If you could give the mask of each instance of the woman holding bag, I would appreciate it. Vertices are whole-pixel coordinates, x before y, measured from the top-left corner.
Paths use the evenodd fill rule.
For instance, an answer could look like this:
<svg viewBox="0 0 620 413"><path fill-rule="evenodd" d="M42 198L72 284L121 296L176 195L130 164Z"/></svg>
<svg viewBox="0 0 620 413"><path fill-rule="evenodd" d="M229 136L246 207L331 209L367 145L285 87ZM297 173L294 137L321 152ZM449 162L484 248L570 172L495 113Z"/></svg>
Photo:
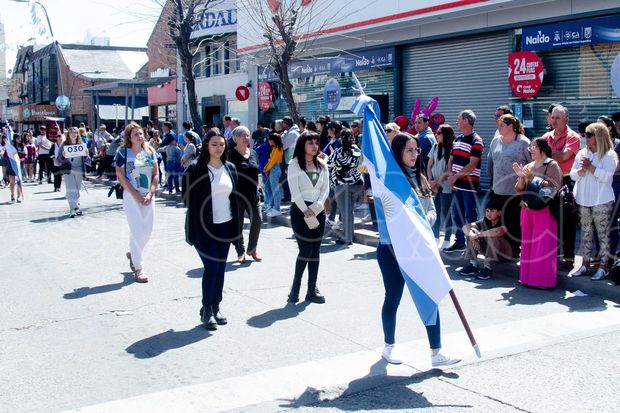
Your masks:
<svg viewBox="0 0 620 413"><path fill-rule="evenodd" d="M123 201L123 206L130 229L130 251L126 255L130 262L130 267L134 273L135 280L140 283L147 283L148 279L144 272L143 251L152 234L154 219L154 205L152 201L157 188L159 178L156 155L145 141L143 127L131 121L124 131L124 146L118 150L114 159L117 177L124 190Z"/></svg>
<svg viewBox="0 0 620 413"><path fill-rule="evenodd" d="M299 247L299 251L296 261L294 279L288 298L288 302L293 303L298 302L301 283L304 270L308 266L308 288L305 300L315 303L325 303L325 298L320 293L316 286L318 275L320 246L322 241L325 224L324 204L329 194L329 175L325 161L325 155L319 151L319 135L315 133L306 131L299 136L295 147L294 154L288 169L288 183L291 193L292 202L290 212L292 228Z"/></svg>

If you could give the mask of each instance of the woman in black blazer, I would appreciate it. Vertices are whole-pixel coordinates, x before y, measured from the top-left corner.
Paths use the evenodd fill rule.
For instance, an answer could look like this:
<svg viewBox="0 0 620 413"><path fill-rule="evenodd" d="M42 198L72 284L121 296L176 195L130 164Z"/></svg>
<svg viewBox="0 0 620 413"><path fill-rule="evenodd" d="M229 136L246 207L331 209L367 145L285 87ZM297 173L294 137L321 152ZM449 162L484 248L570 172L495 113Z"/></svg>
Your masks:
<svg viewBox="0 0 620 413"><path fill-rule="evenodd" d="M227 324L227 320L220 311L226 264L230 244L240 237L236 211L237 209L235 193L238 180L236 168L232 163L226 161L227 148L226 139L216 129L207 133L200 156L188 166L183 176L183 199L187 209L185 228L187 242L195 247L204 265L202 281L202 307L200 311L201 320L207 330L216 330L218 325Z"/></svg>

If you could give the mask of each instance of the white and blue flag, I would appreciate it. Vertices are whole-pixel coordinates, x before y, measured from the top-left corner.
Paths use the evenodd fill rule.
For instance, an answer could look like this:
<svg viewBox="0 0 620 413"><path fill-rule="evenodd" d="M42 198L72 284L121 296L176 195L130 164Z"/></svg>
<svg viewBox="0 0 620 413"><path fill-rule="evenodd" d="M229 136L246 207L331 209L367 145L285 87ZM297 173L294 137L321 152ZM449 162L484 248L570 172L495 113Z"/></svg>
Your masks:
<svg viewBox="0 0 620 413"><path fill-rule="evenodd" d="M363 128L362 149L365 165L371 178L372 192L374 197L381 242L391 243L402 274L424 325L432 325L436 323L439 303L453 288L439 253L434 236L422 206L415 192L394 158L388 139L379 120L380 115L377 101L363 94L356 101L351 109L359 117L363 116Z"/></svg>

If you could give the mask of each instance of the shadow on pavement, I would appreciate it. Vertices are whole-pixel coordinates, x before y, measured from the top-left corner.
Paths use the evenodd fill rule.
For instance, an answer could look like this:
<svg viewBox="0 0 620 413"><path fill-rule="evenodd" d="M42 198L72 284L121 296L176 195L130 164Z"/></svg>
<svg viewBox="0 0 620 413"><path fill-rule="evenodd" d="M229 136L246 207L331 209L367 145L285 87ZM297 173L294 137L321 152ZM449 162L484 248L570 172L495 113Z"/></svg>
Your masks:
<svg viewBox="0 0 620 413"><path fill-rule="evenodd" d="M604 298L596 295L590 295L582 297L567 295L566 291L557 287L552 290L540 290L518 285L511 290L501 294L502 300L506 301L508 306L519 305L538 305L551 302L567 306L570 312L589 312L604 311L609 307Z"/></svg>
<svg viewBox="0 0 620 413"><path fill-rule="evenodd" d="M298 304L288 303L282 308L270 310L262 314L251 317L247 322L248 325L257 328L265 328L271 326L277 321L281 321L295 317L305 310L310 303L308 301L304 301Z"/></svg>
<svg viewBox="0 0 620 413"><path fill-rule="evenodd" d="M352 258L350 259L351 261L360 260L376 260L376 251L372 251L366 253L354 254Z"/></svg>
<svg viewBox="0 0 620 413"><path fill-rule="evenodd" d="M459 379L459 375L452 372L446 373L439 369L433 369L428 371L417 373L412 376L387 376L387 363L382 359L372 366L368 375L350 382L347 388L337 397L333 399L323 399L321 390L310 387L299 397L293 400L285 400L289 403L279 405L284 408L298 408L306 406L312 406L317 408L336 409L346 411L375 410L382 410L389 409L410 411L410 409L434 407L439 408L473 408L473 406L453 404L447 405L435 405L426 398L423 393L414 392L409 386L423 382L428 379L439 378ZM363 394L376 388L385 386L392 386L388 388L383 388L379 397L375 394Z"/></svg>
<svg viewBox="0 0 620 413"><path fill-rule="evenodd" d="M130 272L124 272L123 275L124 276L123 281L119 282L120 283L109 284L93 287L81 287L76 289L75 288L73 292L64 294L63 297L65 299L74 299L83 298L87 296L98 294L106 293L119 290L124 287L134 283L134 274Z"/></svg>
<svg viewBox="0 0 620 413"><path fill-rule="evenodd" d="M198 267L200 268L197 268L187 271L186 274L189 278L202 278L203 272L204 272L204 268L202 267Z"/></svg>
<svg viewBox="0 0 620 413"><path fill-rule="evenodd" d="M201 324L191 329L184 331L176 331L171 329L147 338L138 341L125 348L127 352L134 355L134 357L141 359L146 359L158 356L169 350L180 348L197 342L212 335Z"/></svg>

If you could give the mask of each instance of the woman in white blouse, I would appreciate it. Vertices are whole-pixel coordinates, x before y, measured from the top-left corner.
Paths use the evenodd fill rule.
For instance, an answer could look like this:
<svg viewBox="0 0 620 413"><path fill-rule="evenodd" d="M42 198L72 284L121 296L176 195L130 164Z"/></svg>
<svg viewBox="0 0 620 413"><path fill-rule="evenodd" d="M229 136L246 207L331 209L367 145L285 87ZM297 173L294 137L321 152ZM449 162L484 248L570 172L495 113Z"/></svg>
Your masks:
<svg viewBox="0 0 620 413"><path fill-rule="evenodd" d="M325 160L326 156L319 149L319 135L315 133L306 131L299 136L295 147L294 154L288 169L288 184L290 189L292 202L291 209L291 225L300 250L296 260L295 273L291 290L288 297L288 302L294 303L299 301L299 293L304 269L308 266L308 288L305 300L315 303L324 303L325 299L320 293L316 286L318 275L320 247L325 225L325 219L324 204L329 192L329 175Z"/></svg>
<svg viewBox="0 0 620 413"><path fill-rule="evenodd" d="M612 186L612 182L618 159L613 147L608 129L604 125L597 123L592 123L586 129L587 146L578 152L570 173L571 178L576 182L574 190L576 202L579 206L580 219L582 235L581 240L581 253L583 257L583 264L572 276L580 276L586 274L591 258L595 228L599 244L599 252L600 264L592 276L591 280L601 280L607 276L607 262L609 254L609 233L610 219L615 200Z"/></svg>

